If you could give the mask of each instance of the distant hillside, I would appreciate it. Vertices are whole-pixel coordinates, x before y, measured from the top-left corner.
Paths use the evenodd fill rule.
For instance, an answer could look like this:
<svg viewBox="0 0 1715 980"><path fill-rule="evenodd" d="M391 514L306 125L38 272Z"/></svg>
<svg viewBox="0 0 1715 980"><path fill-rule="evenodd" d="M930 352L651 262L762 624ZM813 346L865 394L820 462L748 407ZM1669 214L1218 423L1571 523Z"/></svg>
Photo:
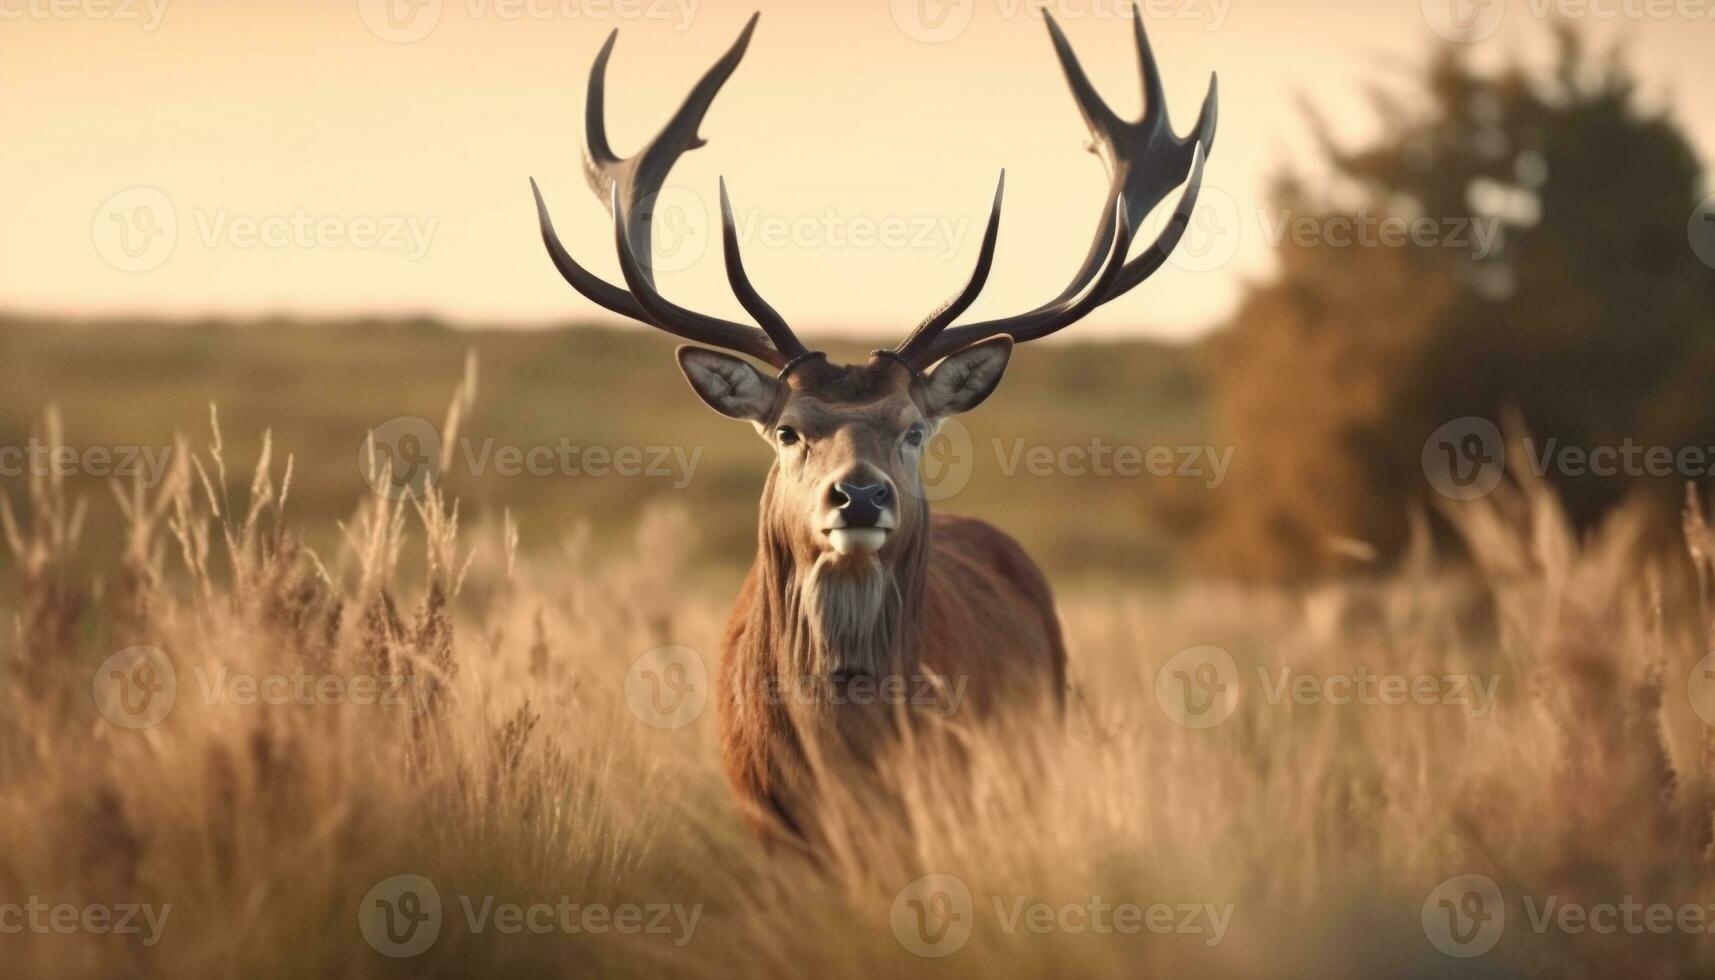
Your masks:
<svg viewBox="0 0 1715 980"><path fill-rule="evenodd" d="M72 447L150 448L156 456L182 431L199 447L207 441L209 403L218 405L235 490L245 487L265 430L272 429L277 458L290 452L296 462L287 516L319 546L332 547L334 526L368 489L358 465L367 431L398 417L421 417L439 426L469 349L480 356L479 394L444 484L461 498L468 520L495 520L508 507L538 546L587 522L600 545L628 533L633 519L650 501L681 500L696 511L708 559L732 567L747 561L753 547L755 503L769 456L749 427L721 419L696 400L676 370L672 341L644 330L583 327L537 332L451 329L431 322L55 322L0 316L0 447L25 447L45 405L58 404ZM1208 477L1150 475L1144 450L1202 443L1205 386L1196 350L1134 342L1024 347L997 396L969 417L968 486L937 507L985 517L1018 535L1045 562L1066 574L1156 575L1170 569L1166 540L1147 520L1150 500L1201 490ZM91 548L103 551L116 523L101 479L78 479L91 498ZM503 475L508 452L534 453L543 475ZM836 357L860 358L872 344L833 344ZM17 502L23 478L5 474L0 486ZM645 471L616 476L614 467Z"/></svg>

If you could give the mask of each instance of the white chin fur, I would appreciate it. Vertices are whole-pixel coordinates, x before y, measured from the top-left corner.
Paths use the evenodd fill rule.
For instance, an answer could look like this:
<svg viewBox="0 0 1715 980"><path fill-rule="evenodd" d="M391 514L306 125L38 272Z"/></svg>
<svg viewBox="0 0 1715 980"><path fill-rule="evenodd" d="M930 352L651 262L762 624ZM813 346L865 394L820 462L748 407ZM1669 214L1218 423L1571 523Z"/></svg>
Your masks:
<svg viewBox="0 0 1715 980"><path fill-rule="evenodd" d="M857 528L855 529L836 529L829 532L830 543L836 552L842 556L869 555L880 550L887 538L887 531L879 528Z"/></svg>

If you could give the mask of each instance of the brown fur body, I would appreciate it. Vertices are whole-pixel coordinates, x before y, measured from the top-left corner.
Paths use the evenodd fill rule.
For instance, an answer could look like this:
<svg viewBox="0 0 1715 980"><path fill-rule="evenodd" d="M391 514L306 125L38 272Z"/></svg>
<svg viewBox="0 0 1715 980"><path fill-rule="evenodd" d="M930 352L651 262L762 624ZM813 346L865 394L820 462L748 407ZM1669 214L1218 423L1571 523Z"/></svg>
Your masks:
<svg viewBox="0 0 1715 980"><path fill-rule="evenodd" d="M1005 705L1061 705L1066 685L1066 653L1049 585L1037 566L1014 540L984 520L940 515L931 520L926 559L915 579L900 582L907 607L920 610L920 618L900 623L901 631L917 630L915 640L902 636L897 647L907 658L914 647L916 661L896 664L905 676L923 673L967 682L959 694L959 717L982 719ZM761 835L782 828L802 835L807 822L806 756L800 729L785 706L770 704L763 686L783 671L784 642L768 634L764 598L766 562L759 560L749 572L728 622L715 691L726 774L748 822Z"/></svg>
<svg viewBox="0 0 1715 980"><path fill-rule="evenodd" d="M979 405L998 383L1011 352L1011 339L1002 337L963 350L924 374L881 355L864 365L836 365L820 359L772 380L739 359L691 348L681 349L681 363L699 396L723 414L751 421L776 452L761 495L757 556L728 623L715 693L726 772L746 819L767 838L776 830L802 841L814 840L818 803L833 789L863 792L888 773L882 751L927 728L915 723L931 713L959 728L979 724L1006 709L1058 711L1065 691L1066 657L1052 597L1044 576L1016 542L982 520L931 516L920 461L941 420ZM912 740L912 752L930 745Z"/></svg>

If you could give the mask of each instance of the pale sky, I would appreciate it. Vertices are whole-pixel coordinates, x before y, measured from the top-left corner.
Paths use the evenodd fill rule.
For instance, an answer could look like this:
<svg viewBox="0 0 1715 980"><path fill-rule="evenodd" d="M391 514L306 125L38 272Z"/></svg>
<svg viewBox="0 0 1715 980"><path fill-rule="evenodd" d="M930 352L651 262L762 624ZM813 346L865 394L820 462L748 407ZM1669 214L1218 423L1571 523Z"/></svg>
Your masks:
<svg viewBox="0 0 1715 980"><path fill-rule="evenodd" d="M86 315L430 314L467 324L533 325L609 318L557 278L536 233L527 177L540 179L564 240L587 265L617 281L610 225L580 176L582 99L589 64L610 28L621 29L609 76L608 127L615 150L629 155L651 134L757 8L763 16L751 49L703 125L709 145L684 157L672 178L674 254L658 258L664 292L685 305L740 319L711 239L717 176L726 175L746 240L747 268L760 289L801 331L904 332L967 277L997 171L1009 170L998 264L975 316L1015 313L1057 292L1084 253L1106 185L1042 28L1036 0L0 0L0 311ZM1184 258L1075 329L1077 335L1191 337L1230 314L1244 282L1269 273L1273 222L1260 192L1284 160L1309 160L1299 100L1319 106L1353 139L1367 132L1364 89L1424 60L1451 14L1495 33L1473 46L1484 60L1539 46L1555 9L1606 37L1626 34L1654 101L1671 103L1707 161L1715 156L1715 0L1142 0L1178 129L1190 127L1212 70L1221 75L1220 127L1201 214ZM1122 115L1136 114L1140 100L1125 5L1115 0L1052 0L1053 9L1099 88Z"/></svg>

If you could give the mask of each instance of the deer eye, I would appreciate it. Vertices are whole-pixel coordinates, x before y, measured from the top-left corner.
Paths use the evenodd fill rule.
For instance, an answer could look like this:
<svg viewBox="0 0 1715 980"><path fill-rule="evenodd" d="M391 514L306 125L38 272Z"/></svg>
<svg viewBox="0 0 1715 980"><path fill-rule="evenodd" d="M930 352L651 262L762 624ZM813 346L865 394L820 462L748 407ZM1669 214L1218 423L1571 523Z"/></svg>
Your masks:
<svg viewBox="0 0 1715 980"><path fill-rule="evenodd" d="M908 429L904 437L905 444L914 448L922 446L925 434L925 430L923 426L919 424Z"/></svg>
<svg viewBox="0 0 1715 980"><path fill-rule="evenodd" d="M776 435L778 440L781 445L793 445L799 442L800 436L796 430L788 426L781 426L776 431Z"/></svg>

